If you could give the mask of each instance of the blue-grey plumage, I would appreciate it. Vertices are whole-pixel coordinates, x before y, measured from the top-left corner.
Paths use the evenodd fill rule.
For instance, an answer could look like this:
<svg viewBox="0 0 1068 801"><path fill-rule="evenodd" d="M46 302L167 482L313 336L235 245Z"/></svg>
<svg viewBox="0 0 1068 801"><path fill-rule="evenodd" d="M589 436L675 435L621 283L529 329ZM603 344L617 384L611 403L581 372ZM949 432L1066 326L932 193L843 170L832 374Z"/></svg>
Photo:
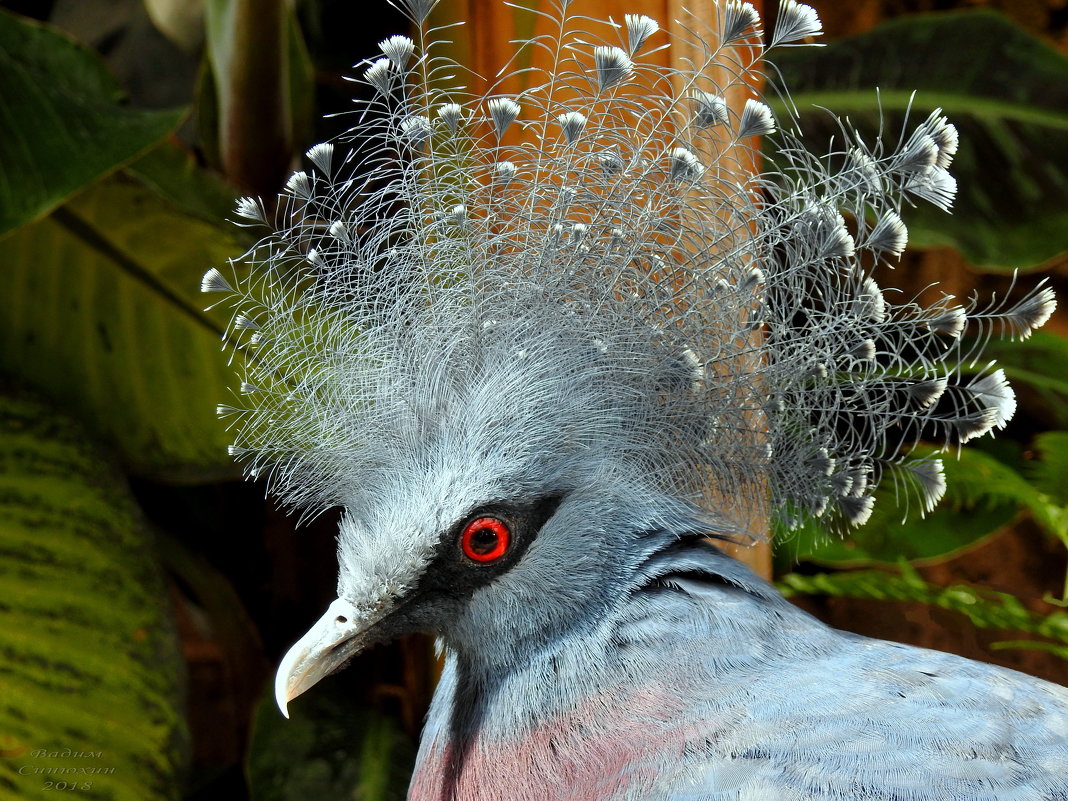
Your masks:
<svg viewBox="0 0 1068 801"><path fill-rule="evenodd" d="M642 60L660 26L646 16L628 15L599 38L555 6L560 24L536 42L556 59L548 69L526 71L521 95L475 97L448 82L464 70L436 52L441 34L425 25L434 0L397 0L419 33L387 39L361 75L375 97L358 106L357 147L346 155L330 143L308 151L313 170L292 175L274 213L252 198L237 206L242 219L272 229L231 280L212 269L203 288L234 298L233 332L250 352L240 405L220 407L237 430L233 453L287 503L311 511L340 504L338 600L284 658L275 683L280 708L369 645L414 630L437 635L448 661L429 716L409 797L415 801L647 799L956 801L1068 799L1068 691L1029 677L942 654L854 637L825 627L708 543L708 537L745 539L772 515L786 528L811 517L848 527L867 520L878 483L889 476L928 511L945 489L939 460L909 458L921 437L950 448L1005 425L1016 405L1002 371L976 365L990 335L1025 336L1049 317L1054 298L1041 286L1014 304L890 303L869 268L899 256L908 238L899 211L917 198L948 209L956 186L947 169L957 148L956 129L937 111L897 141L865 142L842 120L844 142L817 158L754 96L734 110L725 97L750 86L762 52L759 17L748 2L720 0L713 20L687 19L671 40L689 48L687 66L673 70ZM796 43L819 32L813 9L784 0L769 45ZM778 138L761 175L739 175L757 136ZM508 137L521 126L531 137L514 145Z"/></svg>
<svg viewBox="0 0 1068 801"><path fill-rule="evenodd" d="M384 637L413 626L439 635L448 663L427 721L410 797L415 799L697 799L959 801L1068 798L1068 690L1021 674L942 653L854 636L825 627L703 538L703 522L667 498L654 503L639 485L593 481L567 490L516 564L477 589L455 578L435 589L428 575L390 605ZM348 573L338 586L341 599L361 598L363 581L378 592L381 580ZM342 539L340 557L352 565L352 548L375 549L370 543ZM281 701L291 675L285 665L279 672ZM323 618L331 623L346 602Z"/></svg>
<svg viewBox="0 0 1068 801"><path fill-rule="evenodd" d="M1061 799L1068 795L1068 690L1015 672L939 653L833 631L786 602L771 588L707 546L669 547L679 556L659 559L662 575L639 583L581 636L582 650L575 651L573 633L551 642L515 669L478 674L459 654L451 656L425 732L411 798L502 798L545 799L760 799L764 801L827 801L831 799L892 799L896 801L992 801L1004 799ZM470 703L471 686L480 686L478 714L458 777L449 775L448 756L457 747L455 715Z"/></svg>

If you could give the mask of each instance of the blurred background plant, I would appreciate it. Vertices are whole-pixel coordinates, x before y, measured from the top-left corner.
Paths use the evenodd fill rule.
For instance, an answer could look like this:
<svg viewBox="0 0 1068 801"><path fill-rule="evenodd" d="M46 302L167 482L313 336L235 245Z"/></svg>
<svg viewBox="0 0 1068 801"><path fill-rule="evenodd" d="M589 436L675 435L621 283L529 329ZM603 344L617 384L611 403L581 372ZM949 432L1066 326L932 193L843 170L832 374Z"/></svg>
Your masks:
<svg viewBox="0 0 1068 801"><path fill-rule="evenodd" d="M0 712L0 799L51 798L54 788L113 799L401 798L436 667L427 642L417 639L374 651L294 705L294 721L282 722L270 698L270 668L334 595L333 518L327 514L297 534L256 484L243 483L225 452L229 436L212 412L229 394L234 372L220 343L226 312L202 310L199 276L249 247L251 234L227 221L239 194L272 195L308 146L342 132L354 90L343 76L405 22L390 6L333 0L21 0L0 7ZM940 105L961 130L957 216L907 209L914 247L885 284L914 296L936 279L957 296L1011 292L1013 268L1027 287L1047 275L1063 300L1068 266L1068 8L1063 1L866 0L853 4L817 3L832 46L789 50L775 59L800 109L825 105L870 130L898 130L909 105L919 118ZM997 440L983 439L947 462L949 497L931 516L902 523L904 510L888 492L871 524L842 541L810 528L775 541L774 578L793 599L838 627L962 653L1068 683L1068 338L1064 314L1025 343L1000 343L995 350L1021 397L1017 417ZM484 44L523 36L523 15L492 0L442 0L441 18L476 21L453 35L457 51L493 61ZM819 144L835 133L825 112L804 110L802 123ZM643 0L624 9L670 20L676 0ZM613 0L575 0L574 13L622 16Z"/></svg>

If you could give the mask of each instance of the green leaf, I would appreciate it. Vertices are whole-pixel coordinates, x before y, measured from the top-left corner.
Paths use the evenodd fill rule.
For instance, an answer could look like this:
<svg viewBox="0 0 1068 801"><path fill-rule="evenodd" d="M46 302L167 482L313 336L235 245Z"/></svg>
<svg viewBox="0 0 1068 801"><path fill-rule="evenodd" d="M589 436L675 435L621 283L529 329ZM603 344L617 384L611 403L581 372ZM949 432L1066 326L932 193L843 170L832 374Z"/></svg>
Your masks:
<svg viewBox="0 0 1068 801"><path fill-rule="evenodd" d="M1040 494L1015 471L993 457L974 448L962 450L959 459L952 453L943 456L947 495L932 512L919 518L915 497L904 487L897 487L892 480L884 481L877 492L873 513L868 523L842 537L832 535L812 521L795 532L784 533L778 551L780 569L800 561L847 566L896 563L900 560L925 561L946 558L974 545L1009 524L1023 508L1039 508L1044 505ZM917 449L916 456L934 456L933 449Z"/></svg>
<svg viewBox="0 0 1068 801"><path fill-rule="evenodd" d="M916 516L915 501L903 486L899 492L893 481L884 481L877 492L873 513L868 523L843 537L835 537L812 521L795 532L784 533L777 553L778 567L783 572L800 560L841 567L937 560L950 557L988 537L1012 522L1021 510L1027 510L1042 528L1068 545L1068 510L1058 498L1065 492L1051 493L1039 483L1031 483L1021 472L990 453L971 447L961 451L958 459L953 453L942 454L947 487L946 496L932 512L921 518ZM1059 456L1047 466L1048 480L1060 488L1064 473L1055 473L1064 458ZM1039 437L1038 448L1058 448L1067 439ZM937 456L932 448L918 448L916 456Z"/></svg>
<svg viewBox="0 0 1068 801"><path fill-rule="evenodd" d="M144 185L118 174L94 186L48 218L19 230L0 244L0 260L7 292L0 300L0 368L39 387L93 428L93 434L116 447L130 471L181 482L236 475L225 448L230 439L214 412L215 404L228 398L234 372L219 342L225 323L224 310L208 314L200 310L210 299L199 294L199 279L207 267L221 264L244 249L235 229L203 221L166 202Z"/></svg>
<svg viewBox="0 0 1068 801"><path fill-rule="evenodd" d="M414 763L415 748L393 719L353 704L353 698L360 694L347 684L360 678L341 673L302 698L291 720L284 719L275 704L272 692L266 693L256 713L248 765L249 784L253 801L303 801L307 799L358 799L362 801L403 801Z"/></svg>
<svg viewBox="0 0 1068 801"><path fill-rule="evenodd" d="M1033 393L1043 402L1043 412L1049 415L1051 424L1061 427L1068 427L1068 339L1053 333L1038 331L1025 341L991 340L984 350L984 357L997 361L1020 395L1026 392Z"/></svg>
<svg viewBox="0 0 1068 801"><path fill-rule="evenodd" d="M4 589L0 604L0 749L0 801L44 801L69 797L140 801L178 799L188 744L183 715L182 687L184 666L170 613L167 593L152 545L120 472L93 448L85 431L55 410L32 399L0 394L0 581Z"/></svg>
<svg viewBox="0 0 1068 801"><path fill-rule="evenodd" d="M222 220L232 219L237 195L233 188L215 173L202 168L185 152L173 143L165 142L125 168L124 172L150 188L160 197L170 202L184 213L200 218L217 226Z"/></svg>
<svg viewBox="0 0 1068 801"><path fill-rule="evenodd" d="M193 52L203 41L203 0L144 0L144 8L156 29L184 50Z"/></svg>
<svg viewBox="0 0 1068 801"><path fill-rule="evenodd" d="M289 94L289 107L292 141L298 146L312 134L314 121L318 120L319 113L316 108L315 99L316 94L315 67L296 14L296 6L290 3L286 19L286 41L288 73L287 87Z"/></svg>
<svg viewBox="0 0 1068 801"><path fill-rule="evenodd" d="M968 11L915 16L887 23L867 33L836 42L824 48L789 48L773 56L801 114L801 125L814 148L822 148L833 135L841 147L841 133L833 120L818 105L848 119L872 142L881 125L889 141L895 143L908 115L910 128L940 106L960 131L961 145L952 169L960 184L953 216L924 203L904 214L914 244L956 246L972 262L995 270L1039 265L1068 249L1068 147L1068 58L994 12ZM875 85L882 108L876 108Z"/></svg>
<svg viewBox="0 0 1068 801"><path fill-rule="evenodd" d="M113 171L153 146L178 124L182 110L152 111L135 110L122 105L122 89L93 52L53 29L0 10L0 236L32 220L42 217L84 186Z"/></svg>
<svg viewBox="0 0 1068 801"><path fill-rule="evenodd" d="M881 570L822 573L810 576L793 573L783 576L778 585L785 595L800 594L918 602L957 612L966 616L978 627L1019 631L1046 638L1050 643L1027 643L1027 647L1042 647L1068 660L1068 612L1056 611L1043 615L1032 612L1015 596L1005 593L978 589L965 585L942 587L925 582L915 571L904 565L900 576ZM1021 643L1012 643L1016 647L1023 647Z"/></svg>
<svg viewBox="0 0 1068 801"><path fill-rule="evenodd" d="M1034 448L1040 459L1031 463L1031 479L1039 490L1049 495L1052 501L1062 506L1068 506L1068 431L1049 431L1038 435L1034 442Z"/></svg>

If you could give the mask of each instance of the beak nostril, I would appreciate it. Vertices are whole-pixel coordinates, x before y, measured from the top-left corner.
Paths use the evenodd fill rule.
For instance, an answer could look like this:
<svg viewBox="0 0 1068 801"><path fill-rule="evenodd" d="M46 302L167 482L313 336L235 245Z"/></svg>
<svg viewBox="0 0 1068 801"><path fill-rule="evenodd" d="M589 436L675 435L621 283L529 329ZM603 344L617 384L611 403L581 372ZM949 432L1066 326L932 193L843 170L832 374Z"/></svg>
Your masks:
<svg viewBox="0 0 1068 801"><path fill-rule="evenodd" d="M336 622L339 623L344 624L348 622L347 618L343 616L339 616L336 618Z"/></svg>

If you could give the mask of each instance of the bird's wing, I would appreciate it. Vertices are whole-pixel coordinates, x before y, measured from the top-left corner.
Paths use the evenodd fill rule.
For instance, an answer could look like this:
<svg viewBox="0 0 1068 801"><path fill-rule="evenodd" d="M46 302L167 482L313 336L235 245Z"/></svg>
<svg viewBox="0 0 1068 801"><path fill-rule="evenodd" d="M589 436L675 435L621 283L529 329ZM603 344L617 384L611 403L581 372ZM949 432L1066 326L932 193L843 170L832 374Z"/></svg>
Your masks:
<svg viewBox="0 0 1068 801"><path fill-rule="evenodd" d="M891 643L843 635L841 652L769 669L724 709L711 702L706 719L718 722L709 731L691 768L676 775L668 797L674 801L709 799L826 801L832 799L896 801L984 801L1068 799L1068 690L1004 669L945 654Z"/></svg>

